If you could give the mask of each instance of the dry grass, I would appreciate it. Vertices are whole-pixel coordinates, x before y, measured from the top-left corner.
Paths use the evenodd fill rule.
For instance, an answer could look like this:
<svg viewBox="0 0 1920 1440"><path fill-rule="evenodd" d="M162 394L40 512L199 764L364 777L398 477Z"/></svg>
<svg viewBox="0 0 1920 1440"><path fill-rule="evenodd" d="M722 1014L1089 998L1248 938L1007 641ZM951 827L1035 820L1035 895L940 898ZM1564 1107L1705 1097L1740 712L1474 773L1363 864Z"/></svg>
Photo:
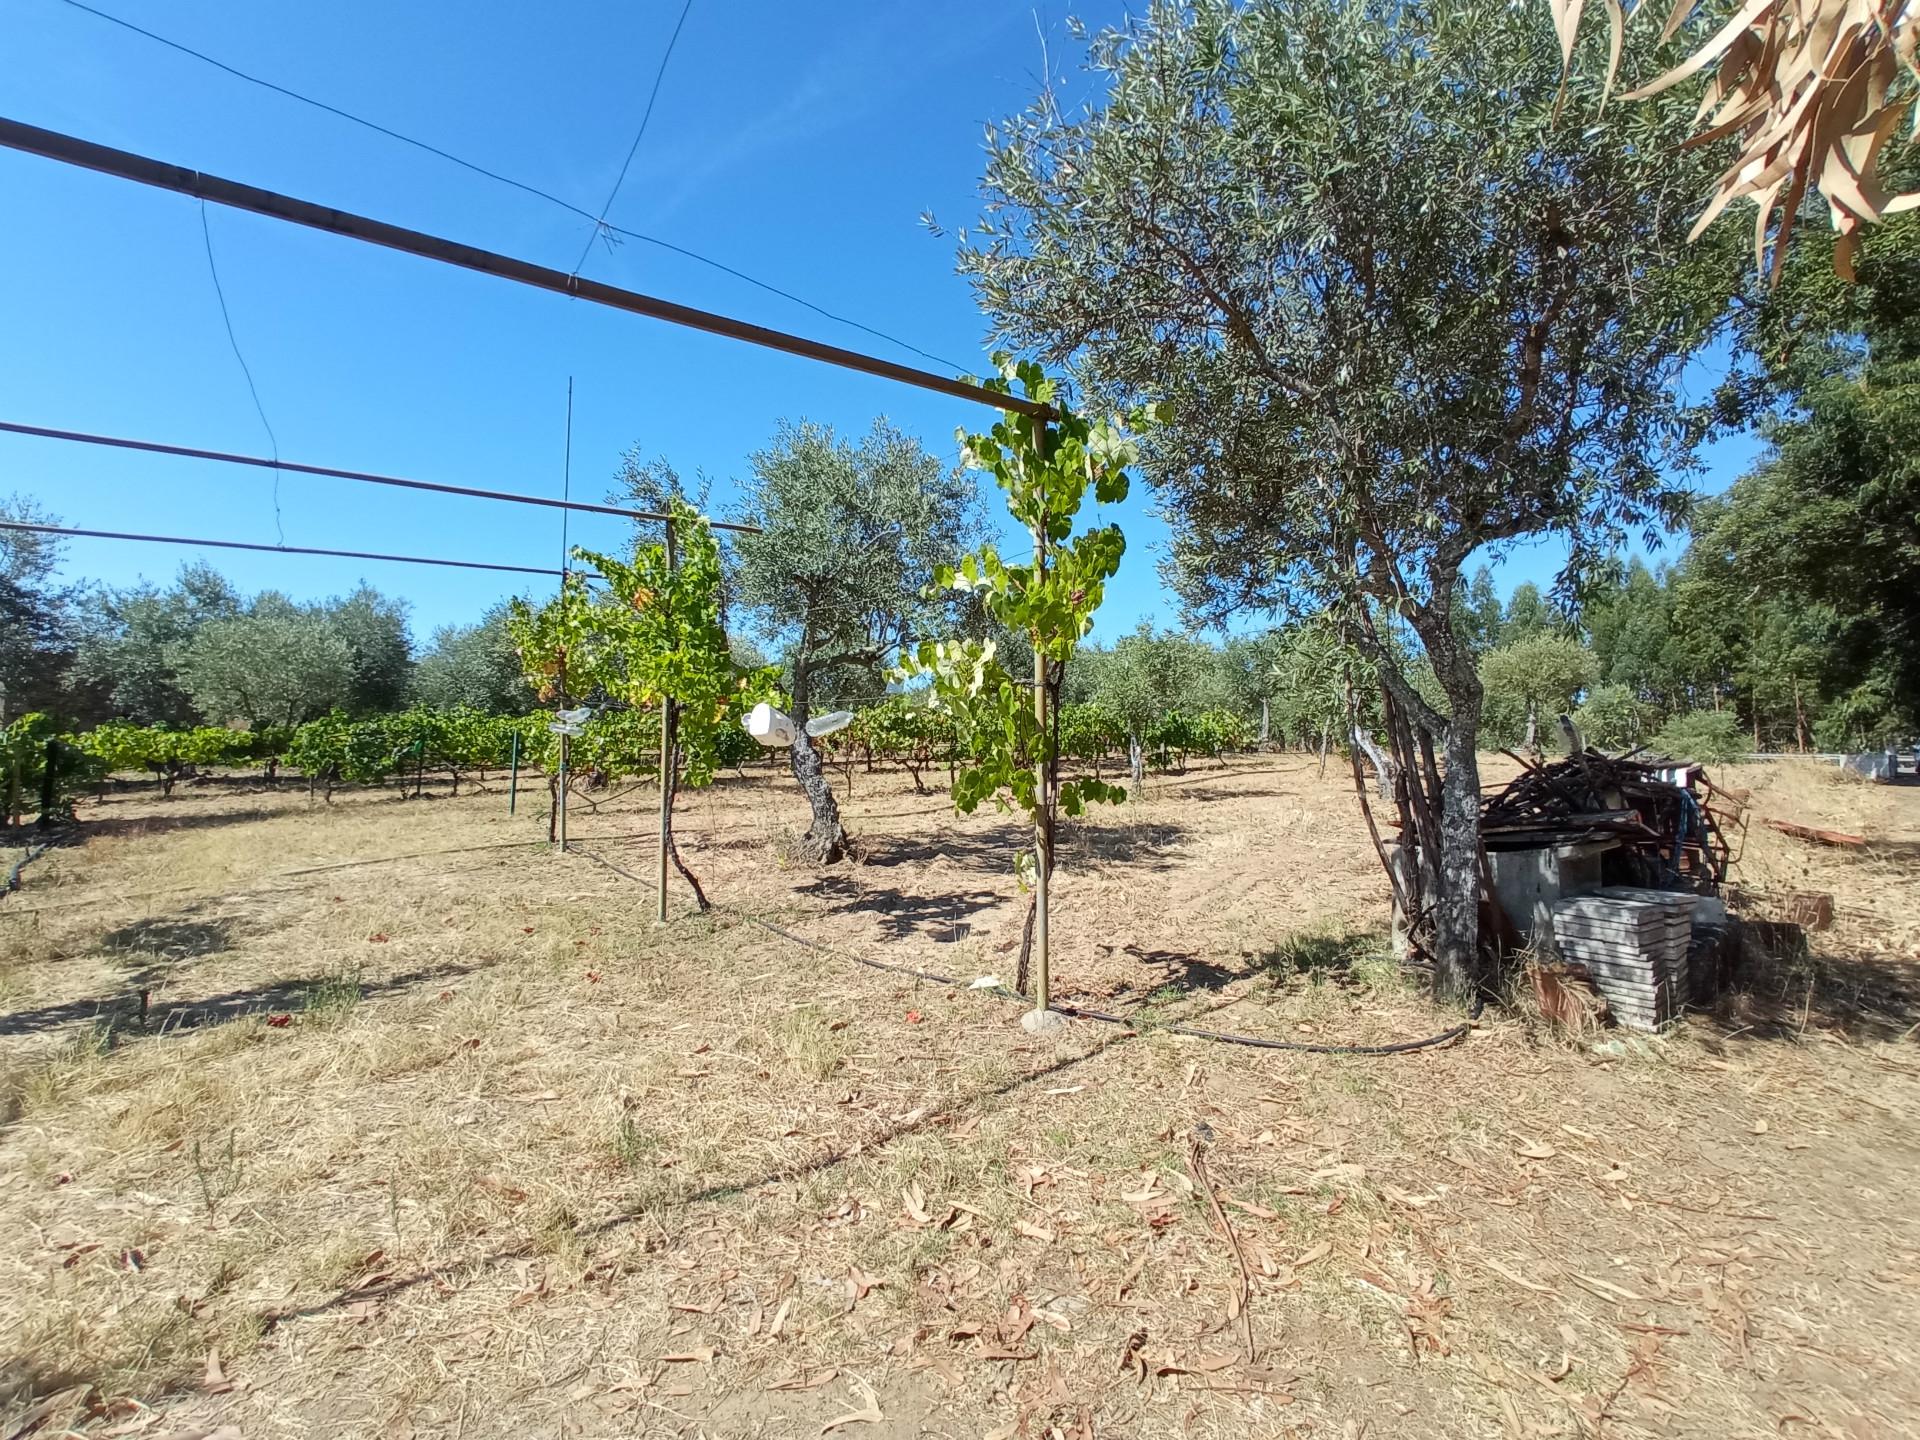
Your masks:
<svg viewBox="0 0 1920 1440"><path fill-rule="evenodd" d="M845 1435L1625 1435L1896 1434L1919 1424L1920 1224L1904 1198L1920 1178L1914 1045L1822 988L1788 1027L1704 1019L1606 1059L1502 1015L1459 1047L1381 1062L1207 1046L1152 1023L1207 1012L1207 1025L1300 1040L1399 1040L1450 1024L1407 986L1378 944L1382 888L1347 794L1286 757L1157 781L1150 799L1074 831L1056 909L1063 990L1137 1015L1137 1031L1075 1023L1057 1045L1027 1036L993 997L837 962L724 913L654 929L646 891L586 857L545 856L496 795L404 804L372 794L309 812L299 796L124 797L88 814L100 837L44 860L0 915L0 1435L40 1399L79 1387L52 1424L93 1436L152 1415L155 1433L232 1423L246 1436L803 1435L876 1403ZM957 821L895 777L859 775L851 807L871 862L822 875L774 858L799 801L760 775L693 798L682 826L692 861L720 900L835 946L966 979L1007 969L1021 911L997 820ZM1208 1163L1253 1274L1254 1363L1226 1311L1239 1272L1187 1170L1188 1135L1205 1124ZM1875 826L1890 847L1911 837L1914 793L1845 788L1815 820ZM645 795L579 820L588 850L645 875ZM1806 962L1899 968L1914 958L1847 917ZM1901 861L1891 848L1872 858L1818 853L1808 874ZM459 853L296 875L314 865L431 850ZM234 1388L207 1384L209 1350ZM1748 864L1776 853L1756 829Z"/></svg>

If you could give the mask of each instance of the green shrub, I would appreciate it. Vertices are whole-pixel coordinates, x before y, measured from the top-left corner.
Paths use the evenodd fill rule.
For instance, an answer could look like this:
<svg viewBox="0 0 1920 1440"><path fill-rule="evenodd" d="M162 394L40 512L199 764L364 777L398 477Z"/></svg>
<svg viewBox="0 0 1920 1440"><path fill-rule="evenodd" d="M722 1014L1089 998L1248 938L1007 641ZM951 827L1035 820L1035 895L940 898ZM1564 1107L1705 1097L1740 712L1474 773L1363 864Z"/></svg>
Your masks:
<svg viewBox="0 0 1920 1440"><path fill-rule="evenodd" d="M1626 749L1642 744L1658 715L1656 709L1637 698L1630 688L1615 683L1594 688L1572 717L1588 745L1604 749Z"/></svg>
<svg viewBox="0 0 1920 1440"><path fill-rule="evenodd" d="M1734 760L1749 750L1751 741L1732 712L1699 710L1674 716L1653 736L1650 748L1679 760L1716 763Z"/></svg>

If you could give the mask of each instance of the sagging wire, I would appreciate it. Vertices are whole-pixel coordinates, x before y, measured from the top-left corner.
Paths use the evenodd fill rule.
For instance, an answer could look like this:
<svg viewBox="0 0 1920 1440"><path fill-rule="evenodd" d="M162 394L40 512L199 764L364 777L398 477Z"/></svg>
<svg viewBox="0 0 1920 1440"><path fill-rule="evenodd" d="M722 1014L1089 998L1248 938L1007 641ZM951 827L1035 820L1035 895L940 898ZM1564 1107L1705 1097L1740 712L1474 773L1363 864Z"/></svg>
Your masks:
<svg viewBox="0 0 1920 1440"><path fill-rule="evenodd" d="M208 65L228 75L352 123L558 207L595 224L597 232L629 238L664 249L728 275L837 323L861 331L962 374L970 367L931 352L877 328L828 309L786 289L675 242L615 224L543 188L524 182L360 115L246 71L199 50L79 0L61 0L64 4Z"/></svg>
<svg viewBox="0 0 1920 1440"><path fill-rule="evenodd" d="M595 219L595 225L573 269L573 274L577 276L589 255L595 239L605 239L610 249L616 243L606 221L644 137L669 64L692 5L692 0L685 0L657 70L637 132L606 201Z"/></svg>
<svg viewBox="0 0 1920 1440"><path fill-rule="evenodd" d="M230 346L245 378L257 414L269 440L273 463L273 480L272 499L277 538L283 547L285 540L280 501L280 457L276 436L265 411L251 370L238 343L215 260L205 200L199 199L199 213L207 262Z"/></svg>

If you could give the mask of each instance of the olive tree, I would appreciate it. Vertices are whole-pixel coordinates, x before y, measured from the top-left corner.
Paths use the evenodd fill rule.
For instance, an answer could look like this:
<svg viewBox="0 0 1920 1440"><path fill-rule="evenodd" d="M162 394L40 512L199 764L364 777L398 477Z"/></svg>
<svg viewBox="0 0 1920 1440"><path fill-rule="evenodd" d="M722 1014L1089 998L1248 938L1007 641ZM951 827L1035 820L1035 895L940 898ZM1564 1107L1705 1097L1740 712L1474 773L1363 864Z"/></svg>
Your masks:
<svg viewBox="0 0 1920 1440"><path fill-rule="evenodd" d="M1548 532L1568 536L1573 569L1612 549L1624 532L1679 515L1678 477L1699 430L1679 384L1685 362L1711 337L1744 267L1725 233L1688 245L1690 214L1722 161L1714 144L1675 153L1691 130L1693 102L1672 96L1600 114L1605 74L1577 65L1562 89L1562 53L1542 12L1469 0L1425 0L1389 7L1344 0L1201 0L1164 4L1092 39L1086 57L1099 98L1071 114L1048 97L989 131L981 229L964 238L959 261L1000 336L1052 363L1073 365L1100 403L1168 402L1171 418L1147 437L1143 468L1176 532L1169 571L1194 617L1214 623L1240 609L1339 615L1378 669L1392 706L1404 785L1402 819L1417 867L1416 933L1445 996L1469 995L1477 977L1479 677L1452 619L1464 566L1489 547ZM1660 64L1657 36L1633 26L1622 67L1630 77ZM1431 705L1412 681L1422 651L1447 702ZM1419 649L1397 654L1386 625L1407 626Z"/></svg>
<svg viewBox="0 0 1920 1440"><path fill-rule="evenodd" d="M298 725L347 702L353 683L353 654L347 642L317 613L288 606L257 605L253 614L211 620L200 626L179 652L177 678L199 712L214 724Z"/></svg>
<svg viewBox="0 0 1920 1440"><path fill-rule="evenodd" d="M936 569L975 541L984 521L974 487L965 474L930 455L920 442L881 420L857 444L840 437L829 426L784 423L768 446L752 457L753 483L737 518L762 528L736 541L735 596L785 665L796 737L790 753L791 768L810 801L811 821L804 849L811 859L824 864L843 858L850 843L818 749L801 729L822 698L877 698L886 688L886 674L903 648L946 624L965 596L929 594Z"/></svg>
<svg viewBox="0 0 1920 1440"><path fill-rule="evenodd" d="M1571 712L1579 698L1597 682L1598 668L1594 654L1575 637L1562 633L1543 632L1496 647L1479 658L1479 675L1485 698L1483 724L1491 739L1502 745L1518 744L1533 755L1541 753L1539 733L1543 721L1550 729L1556 717Z"/></svg>

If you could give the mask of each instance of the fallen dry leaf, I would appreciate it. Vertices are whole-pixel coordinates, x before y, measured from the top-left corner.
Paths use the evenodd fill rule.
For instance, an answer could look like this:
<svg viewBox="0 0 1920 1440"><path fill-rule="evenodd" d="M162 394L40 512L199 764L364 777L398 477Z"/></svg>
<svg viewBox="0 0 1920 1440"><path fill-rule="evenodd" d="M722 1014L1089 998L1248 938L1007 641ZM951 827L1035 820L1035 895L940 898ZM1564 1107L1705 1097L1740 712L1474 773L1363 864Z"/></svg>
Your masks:
<svg viewBox="0 0 1920 1440"><path fill-rule="evenodd" d="M797 1375L769 1384L766 1388L771 1391L791 1391L817 1388L831 1382L839 1373L837 1368L829 1367L817 1375L811 1377Z"/></svg>
<svg viewBox="0 0 1920 1440"><path fill-rule="evenodd" d="M205 1363L202 1380L202 1389L208 1394L221 1394L229 1392L234 1389L234 1383L224 1374L218 1349L209 1349Z"/></svg>
<svg viewBox="0 0 1920 1440"><path fill-rule="evenodd" d="M846 1287L848 1297L847 1313L851 1313L858 1303L868 1295L873 1289L882 1287L888 1283L885 1279L870 1275L862 1271L856 1266L850 1266Z"/></svg>
<svg viewBox="0 0 1920 1440"><path fill-rule="evenodd" d="M886 1418L878 1405L874 1390L863 1382L855 1381L856 1393L864 1392L866 1405L860 1410L846 1413L829 1420L822 1425L820 1433L824 1435L849 1424L861 1423L870 1424L882 1423Z"/></svg>
<svg viewBox="0 0 1920 1440"><path fill-rule="evenodd" d="M780 1336L789 1315L793 1300L789 1297L781 1301L775 1312L767 1332L770 1338L776 1338Z"/></svg>
<svg viewBox="0 0 1920 1440"><path fill-rule="evenodd" d="M1525 1277L1489 1258L1483 1258L1480 1263L1489 1270L1507 1280L1528 1290L1543 1294L1557 1294L1548 1286Z"/></svg>
<svg viewBox="0 0 1920 1440"><path fill-rule="evenodd" d="M1056 1232L1046 1228L1023 1221L1017 1221L1015 1228L1020 1234L1040 1241L1046 1244L1052 1244L1056 1238Z"/></svg>
<svg viewBox="0 0 1920 1440"><path fill-rule="evenodd" d="M1322 1241L1303 1252L1298 1258L1291 1262L1293 1268L1297 1269L1306 1267L1328 1256L1332 1248L1330 1241Z"/></svg>
<svg viewBox="0 0 1920 1440"><path fill-rule="evenodd" d="M1344 1181L1357 1183L1366 1177L1367 1171L1363 1165L1351 1163L1342 1163L1326 1167L1314 1172L1311 1178L1317 1181Z"/></svg>
<svg viewBox="0 0 1920 1440"><path fill-rule="evenodd" d="M1542 1160L1551 1158L1558 1153L1553 1145L1545 1141L1529 1137L1516 1137L1514 1147L1517 1153L1528 1158Z"/></svg>
<svg viewBox="0 0 1920 1440"><path fill-rule="evenodd" d="M1155 1369L1155 1374L1161 1376L1213 1373L1229 1367L1235 1363L1234 1357L1208 1353L1203 1353L1190 1360L1182 1360L1172 1355L1167 1356Z"/></svg>

